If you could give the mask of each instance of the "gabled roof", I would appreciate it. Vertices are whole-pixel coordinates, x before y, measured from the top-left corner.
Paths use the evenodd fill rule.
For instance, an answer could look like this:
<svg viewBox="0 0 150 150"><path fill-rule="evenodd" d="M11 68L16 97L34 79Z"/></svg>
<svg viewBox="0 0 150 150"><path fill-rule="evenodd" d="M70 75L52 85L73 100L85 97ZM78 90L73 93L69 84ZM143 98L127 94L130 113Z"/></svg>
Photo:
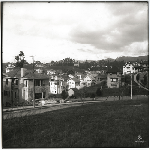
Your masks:
<svg viewBox="0 0 150 150"><path fill-rule="evenodd" d="M33 79L34 76L34 79L49 79L49 76L47 75L36 73L32 74L34 73L30 70L25 70L25 74L23 78L32 79ZM14 70L7 73L6 72L7 77L12 78L21 78L21 69L19 68L15 69Z"/></svg>
<svg viewBox="0 0 150 150"><path fill-rule="evenodd" d="M49 79L49 76L47 75L36 73L30 72L23 77L29 79L34 79L32 78L37 79Z"/></svg>
<svg viewBox="0 0 150 150"><path fill-rule="evenodd" d="M65 75L61 75L61 79L62 77L66 82L69 78L69 77Z"/></svg>
<svg viewBox="0 0 150 150"><path fill-rule="evenodd" d="M103 74L98 76L101 78L107 78L107 75Z"/></svg>
<svg viewBox="0 0 150 150"><path fill-rule="evenodd" d="M72 78L69 80L72 80L76 82L80 82L81 81L76 78Z"/></svg>
<svg viewBox="0 0 150 150"><path fill-rule="evenodd" d="M6 72L7 77L12 78L16 78L14 77L18 78L21 77L21 72L20 68L15 68L15 69L7 73Z"/></svg>

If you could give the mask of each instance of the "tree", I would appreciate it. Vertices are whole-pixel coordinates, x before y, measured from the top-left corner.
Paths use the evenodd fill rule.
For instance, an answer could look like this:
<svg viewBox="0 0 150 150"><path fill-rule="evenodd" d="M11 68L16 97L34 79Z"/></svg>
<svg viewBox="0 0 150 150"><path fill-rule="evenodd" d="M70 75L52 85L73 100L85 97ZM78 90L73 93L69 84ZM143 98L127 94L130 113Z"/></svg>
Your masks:
<svg viewBox="0 0 150 150"><path fill-rule="evenodd" d="M136 79L138 82L140 78L139 74L137 74Z"/></svg>
<svg viewBox="0 0 150 150"><path fill-rule="evenodd" d="M65 100L68 96L68 92L67 92L64 90L63 90L61 95L63 100Z"/></svg>
<svg viewBox="0 0 150 150"><path fill-rule="evenodd" d="M19 55L15 56L15 58L17 62L16 63L16 67L24 68L23 67L23 66L26 61L24 58L25 58L24 55L23 51L20 51Z"/></svg>
<svg viewBox="0 0 150 150"><path fill-rule="evenodd" d="M102 92L100 88L97 88L96 95L98 96L102 96Z"/></svg>

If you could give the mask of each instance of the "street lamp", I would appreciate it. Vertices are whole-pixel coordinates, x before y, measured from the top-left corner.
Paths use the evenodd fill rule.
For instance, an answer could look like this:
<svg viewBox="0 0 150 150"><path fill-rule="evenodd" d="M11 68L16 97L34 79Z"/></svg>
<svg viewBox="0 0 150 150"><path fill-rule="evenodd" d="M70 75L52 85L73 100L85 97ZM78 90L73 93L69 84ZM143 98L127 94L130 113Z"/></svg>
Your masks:
<svg viewBox="0 0 150 150"><path fill-rule="evenodd" d="M34 81L35 83L34 74L34 56L29 56L32 57L33 61L33 106L35 109L35 88Z"/></svg>

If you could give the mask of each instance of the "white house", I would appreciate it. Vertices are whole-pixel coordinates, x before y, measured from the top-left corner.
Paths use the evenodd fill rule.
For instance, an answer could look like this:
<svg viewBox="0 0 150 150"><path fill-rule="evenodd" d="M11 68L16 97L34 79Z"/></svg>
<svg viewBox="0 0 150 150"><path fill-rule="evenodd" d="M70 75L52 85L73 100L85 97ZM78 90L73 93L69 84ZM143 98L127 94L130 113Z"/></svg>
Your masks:
<svg viewBox="0 0 150 150"><path fill-rule="evenodd" d="M15 66L12 64L8 64L8 66L6 68L6 73L10 72L11 70L12 72Z"/></svg>
<svg viewBox="0 0 150 150"><path fill-rule="evenodd" d="M68 89L72 88L76 88L79 89L80 87L80 81L76 78L71 78L67 81L68 87L69 85Z"/></svg>
<svg viewBox="0 0 150 150"><path fill-rule="evenodd" d="M133 73L135 73L135 69L132 63L128 62L124 65L126 66L123 66L123 75Z"/></svg>
<svg viewBox="0 0 150 150"><path fill-rule="evenodd" d="M58 80L51 79L49 82L50 89L50 93L55 94L61 94L62 92L62 81Z"/></svg>
<svg viewBox="0 0 150 150"><path fill-rule="evenodd" d="M52 69L48 69L50 70L47 70L47 75L55 74L56 72L56 71Z"/></svg>
<svg viewBox="0 0 150 150"><path fill-rule="evenodd" d="M78 91L78 89L77 88L73 88L68 90L68 95L70 96L74 96Z"/></svg>
<svg viewBox="0 0 150 150"><path fill-rule="evenodd" d="M88 87L93 85L91 84L96 84L96 80L95 80L94 76L90 75L86 75L84 79L84 82L86 82L86 86Z"/></svg>

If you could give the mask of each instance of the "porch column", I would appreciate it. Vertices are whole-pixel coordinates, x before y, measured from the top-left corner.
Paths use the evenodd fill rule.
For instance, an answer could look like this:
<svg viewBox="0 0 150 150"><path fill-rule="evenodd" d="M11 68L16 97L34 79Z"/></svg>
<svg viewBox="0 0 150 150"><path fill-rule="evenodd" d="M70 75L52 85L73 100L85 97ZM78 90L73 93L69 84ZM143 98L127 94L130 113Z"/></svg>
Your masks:
<svg viewBox="0 0 150 150"><path fill-rule="evenodd" d="M42 100L43 98L43 91L42 93Z"/></svg>

